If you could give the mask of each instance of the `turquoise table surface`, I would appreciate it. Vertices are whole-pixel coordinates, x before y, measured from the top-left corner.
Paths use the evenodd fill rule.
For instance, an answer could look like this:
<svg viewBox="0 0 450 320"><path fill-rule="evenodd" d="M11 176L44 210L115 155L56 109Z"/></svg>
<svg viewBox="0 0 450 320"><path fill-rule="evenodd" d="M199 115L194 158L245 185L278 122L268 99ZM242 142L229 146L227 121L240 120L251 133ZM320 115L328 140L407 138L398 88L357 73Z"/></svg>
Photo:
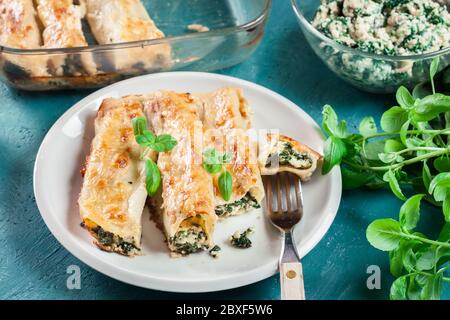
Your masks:
<svg viewBox="0 0 450 320"><path fill-rule="evenodd" d="M278 275L255 284L240 288L221 292L200 294L177 294L148 290L128 285L105 276L79 261L57 242L45 225L37 209L33 193L33 167L37 151L43 138L54 122L72 105L90 93L89 91L70 91L51 93L33 93L17 91L0 84L0 299L209 299L280 299ZM351 127L355 128L363 116L372 115L378 118L393 101L393 95L372 95L356 90L336 77L322 64L309 47L298 26L289 1L275 0L266 33L261 45L251 57L241 64L218 72L255 82L280 93L300 106L317 121L321 122L321 107L327 103L333 105L340 116L348 120ZM370 222L377 218L396 216L401 203L386 190L374 191L359 190L350 192L344 192L340 208L334 223L324 238L303 260L307 298L312 299L387 299L392 278L389 274L387 254L376 250L369 245L365 237L365 229ZM78 265L81 270L81 290L69 290L66 285L67 269L71 265ZM381 269L381 289L368 290L366 283L368 277L367 268L371 265L378 265ZM428 228L440 213L424 205L428 213L423 215L422 230L432 234L437 231ZM448 287L442 298L450 299L450 291Z"/></svg>

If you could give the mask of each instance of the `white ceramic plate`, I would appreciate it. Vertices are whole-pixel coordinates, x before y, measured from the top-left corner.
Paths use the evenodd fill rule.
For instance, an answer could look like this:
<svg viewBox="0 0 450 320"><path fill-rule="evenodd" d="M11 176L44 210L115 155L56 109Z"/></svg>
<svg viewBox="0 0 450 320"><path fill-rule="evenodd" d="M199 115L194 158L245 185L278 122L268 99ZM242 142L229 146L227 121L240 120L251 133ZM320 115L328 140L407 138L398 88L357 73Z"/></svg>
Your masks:
<svg viewBox="0 0 450 320"><path fill-rule="evenodd" d="M34 173L34 191L38 207L47 226L60 243L75 256L93 268L111 277L137 286L173 292L203 292L229 289L253 283L277 273L277 262L281 247L281 236L265 218L261 209L236 217L232 217L218 224L215 234L215 241L222 249L219 259L213 259L206 252L176 259L170 257L162 234L149 219L148 211L143 216L143 256L131 258L100 251L94 246L88 233L80 227L77 200L82 181L80 169L88 152L93 134L93 124L97 109L104 98L146 93L161 89L169 89L182 92L194 92L211 91L224 86L234 86L241 87L254 113L253 127L257 129L277 129L282 133L297 139L322 152L323 148L323 138L317 125L301 108L279 95L267 89L249 82L216 74L185 72L176 72L143 76L120 82L93 93L68 110L52 127L43 141L37 156ZM338 167L330 174L324 177L317 173L310 182L304 184L305 216L294 232L300 255L304 256L318 243L328 230L336 214L341 196L341 177ZM251 237L254 246L245 250L232 248L226 240L238 229L243 229L254 226L256 231Z"/></svg>

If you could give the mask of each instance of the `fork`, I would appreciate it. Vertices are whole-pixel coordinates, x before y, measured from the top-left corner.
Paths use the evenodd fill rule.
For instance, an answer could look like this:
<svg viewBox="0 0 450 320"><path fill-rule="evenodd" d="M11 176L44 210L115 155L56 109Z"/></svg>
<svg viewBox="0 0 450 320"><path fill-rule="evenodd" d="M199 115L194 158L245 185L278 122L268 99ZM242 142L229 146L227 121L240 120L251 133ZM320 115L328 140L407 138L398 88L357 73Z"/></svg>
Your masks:
<svg viewBox="0 0 450 320"><path fill-rule="evenodd" d="M294 242L292 233L293 229L301 219L303 215L303 199L302 195L301 182L298 176L290 173L279 173L272 176L264 176L263 178L266 194L266 210L272 224L283 233L284 241L279 261L281 296L281 300L305 300L302 264Z"/></svg>

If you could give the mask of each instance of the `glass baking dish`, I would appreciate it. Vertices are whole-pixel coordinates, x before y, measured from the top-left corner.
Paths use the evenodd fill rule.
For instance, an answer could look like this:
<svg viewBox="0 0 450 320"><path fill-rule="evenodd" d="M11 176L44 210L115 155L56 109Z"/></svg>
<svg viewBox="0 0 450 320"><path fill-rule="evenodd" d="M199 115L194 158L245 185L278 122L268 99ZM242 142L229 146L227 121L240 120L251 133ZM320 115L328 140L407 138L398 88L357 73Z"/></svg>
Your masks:
<svg viewBox="0 0 450 320"><path fill-rule="evenodd" d="M96 44L86 24L82 27L90 46L79 48L51 49L38 49L28 50L0 47L0 74L2 81L16 88L33 91L95 88L102 87L123 79L149 73L177 70L211 71L234 65L244 60L253 53L262 38L272 0L141 0L158 27L165 33L166 37L161 39L130 42L118 44L100 45ZM48 61L64 61L62 74L48 69ZM188 26L195 24L207 27L210 31L202 32L191 31ZM96 69L95 73L86 71L84 61L94 61Z"/></svg>

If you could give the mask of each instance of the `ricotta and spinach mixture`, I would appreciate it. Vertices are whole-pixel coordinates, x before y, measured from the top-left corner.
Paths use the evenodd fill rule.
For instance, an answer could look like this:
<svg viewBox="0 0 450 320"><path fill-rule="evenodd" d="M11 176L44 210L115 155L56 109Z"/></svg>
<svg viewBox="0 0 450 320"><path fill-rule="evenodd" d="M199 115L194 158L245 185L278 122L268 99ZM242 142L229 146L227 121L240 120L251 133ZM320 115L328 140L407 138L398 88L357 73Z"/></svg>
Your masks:
<svg viewBox="0 0 450 320"><path fill-rule="evenodd" d="M311 167L313 163L313 161L307 153L298 152L294 150L291 144L287 142L282 141L278 141L274 147L271 154L269 155L265 165L266 168L270 167L274 165L280 165L284 166L289 165L295 168L302 169L307 169Z"/></svg>
<svg viewBox="0 0 450 320"><path fill-rule="evenodd" d="M338 43L369 53L393 56L410 55L433 52L450 46L450 15L444 1L422 0L321 0L321 4L318 9L312 22L315 28ZM339 63L345 75L369 83L377 83L385 81L396 82L407 79L414 72L412 62L395 63L390 61L377 60L349 53L341 52L339 56L333 63ZM324 46L321 47L328 51L329 56L336 58L338 52ZM420 69L427 69L429 66L424 66Z"/></svg>
<svg viewBox="0 0 450 320"><path fill-rule="evenodd" d="M181 227L179 231L169 240L172 245L176 248L176 252L182 255L186 255L200 251L208 249L207 235L200 226L193 225L188 227Z"/></svg>

